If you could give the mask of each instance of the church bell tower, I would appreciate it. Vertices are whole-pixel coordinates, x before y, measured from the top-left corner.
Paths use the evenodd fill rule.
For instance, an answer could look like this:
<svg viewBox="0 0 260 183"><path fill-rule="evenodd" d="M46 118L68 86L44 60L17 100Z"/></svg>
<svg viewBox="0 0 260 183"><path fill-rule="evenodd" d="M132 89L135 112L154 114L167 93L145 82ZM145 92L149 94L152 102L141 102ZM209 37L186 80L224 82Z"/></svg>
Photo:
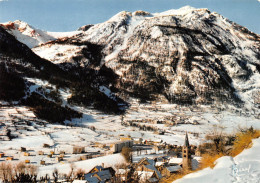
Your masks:
<svg viewBox="0 0 260 183"><path fill-rule="evenodd" d="M182 156L183 160L182 165L183 169L190 170L191 170L191 149L189 143L188 135L186 131L185 141L182 149Z"/></svg>

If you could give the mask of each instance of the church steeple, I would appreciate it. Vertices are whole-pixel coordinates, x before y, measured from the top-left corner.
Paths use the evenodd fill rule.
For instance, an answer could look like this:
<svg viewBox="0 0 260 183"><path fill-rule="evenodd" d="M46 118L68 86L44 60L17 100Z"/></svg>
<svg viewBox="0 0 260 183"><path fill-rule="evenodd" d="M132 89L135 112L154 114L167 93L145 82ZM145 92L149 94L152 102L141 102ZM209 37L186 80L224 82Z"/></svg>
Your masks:
<svg viewBox="0 0 260 183"><path fill-rule="evenodd" d="M186 131L185 141L182 149L182 152L183 160L182 165L183 169L191 169L191 152L189 142L188 135Z"/></svg>
<svg viewBox="0 0 260 183"><path fill-rule="evenodd" d="M187 131L186 133L185 140L184 147L189 147L190 145L189 146L189 141Z"/></svg>

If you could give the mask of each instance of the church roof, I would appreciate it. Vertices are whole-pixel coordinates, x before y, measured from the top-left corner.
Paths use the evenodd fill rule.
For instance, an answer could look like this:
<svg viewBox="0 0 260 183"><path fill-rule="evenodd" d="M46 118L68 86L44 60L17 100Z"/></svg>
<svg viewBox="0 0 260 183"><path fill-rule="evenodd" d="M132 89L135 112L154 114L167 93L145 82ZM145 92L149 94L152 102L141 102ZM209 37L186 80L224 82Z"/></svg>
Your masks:
<svg viewBox="0 0 260 183"><path fill-rule="evenodd" d="M189 147L190 145L189 146L189 141L187 131L186 133L184 145L184 147Z"/></svg>

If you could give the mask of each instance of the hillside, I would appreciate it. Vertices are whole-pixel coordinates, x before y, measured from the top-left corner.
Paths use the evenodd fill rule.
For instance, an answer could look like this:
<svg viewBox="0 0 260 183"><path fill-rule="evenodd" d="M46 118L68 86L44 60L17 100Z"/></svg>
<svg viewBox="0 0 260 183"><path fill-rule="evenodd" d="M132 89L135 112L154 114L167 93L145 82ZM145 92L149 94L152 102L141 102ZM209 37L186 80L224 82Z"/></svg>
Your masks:
<svg viewBox="0 0 260 183"><path fill-rule="evenodd" d="M40 102L47 106L64 107L84 113L85 108L93 108L106 113L115 114L122 114L130 105L135 106L136 99L142 103L151 102L176 104L181 107L199 108L203 111L203 105L218 111L224 109L232 111L239 115L252 116L258 119L260 115L260 73L260 43L260 36L208 9L197 9L189 7L154 14L142 11L130 12L121 12L114 16L104 23L82 26L78 31L67 33L53 33L39 30L21 20L2 24L1 33L1 61L2 79L1 100L13 101L38 109ZM36 98L40 98L38 104L31 104ZM183 118L187 119L193 115L186 113ZM52 121L65 121L63 117ZM17 81L13 84L8 79ZM38 117L45 116L38 113ZM84 108L79 110L79 106Z"/></svg>
<svg viewBox="0 0 260 183"><path fill-rule="evenodd" d="M0 68L1 66L0 82L1 86L0 91L0 99L5 106L5 103L23 105L31 107L38 118L44 119L50 122L58 122L62 123L66 120L72 120L72 118L79 118L83 115L67 105L67 101L62 102L62 99L60 95L60 89L62 88L71 92L78 88L80 88L88 101L87 105L107 112L116 113L121 111L119 106L117 104L117 98L112 99L103 93L99 91L99 89L91 86L91 83L86 83L85 81L81 81L80 77L72 73L65 72L56 65L38 56L25 45L19 42L15 37L11 35L4 29L0 26ZM106 101L109 107L97 105L102 101ZM71 101L78 99L75 96ZM43 85L43 83L48 83L47 85Z"/></svg>
<svg viewBox="0 0 260 183"><path fill-rule="evenodd" d="M108 83L126 99L130 96L139 98L144 101L157 99L179 104L215 104L221 103L232 104L250 111L254 114L259 115L259 101L260 43L260 36L214 12L211 12L207 9L196 9L189 7L185 7L178 10L170 10L166 12L154 14L142 11L130 12L120 12L106 22L91 26L84 31L71 37L53 41L34 48L33 51L40 56L49 60L58 65L64 70L74 70L75 67L84 69L93 67L98 73L104 67L110 69L110 74L116 75Z"/></svg>
<svg viewBox="0 0 260 183"><path fill-rule="evenodd" d="M216 165L213 169L209 168L204 169L195 173L190 174L186 176L181 179L174 181L174 183L188 183L192 181L196 182L207 183L211 180L211 182L225 183L230 182L242 183L247 182L259 182L260 170L259 171L260 163L260 159L259 155L260 145L260 139L254 139L252 148L244 150L243 152L234 158L226 156L221 158L216 161Z"/></svg>

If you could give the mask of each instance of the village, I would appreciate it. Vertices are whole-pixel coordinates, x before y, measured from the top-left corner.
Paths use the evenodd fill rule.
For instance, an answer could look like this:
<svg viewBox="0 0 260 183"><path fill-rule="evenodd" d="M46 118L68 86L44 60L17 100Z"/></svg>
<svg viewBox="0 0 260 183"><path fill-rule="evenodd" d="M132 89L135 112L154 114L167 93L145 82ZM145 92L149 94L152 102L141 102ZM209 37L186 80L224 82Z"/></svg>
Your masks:
<svg viewBox="0 0 260 183"><path fill-rule="evenodd" d="M200 152L198 148L189 144L188 133L185 137L185 142L183 146L171 146L167 144L149 142L140 140L138 141L134 141L129 137L121 137L119 141L107 147L102 147L108 149L110 154L120 153L125 150L129 150L129 151L125 158L129 158L126 164L122 163L114 167L105 167L103 163L94 167L88 172L79 174L77 177L69 178L63 175L58 175L56 182L71 182L71 180L76 183L84 183L117 182L127 182L131 179L141 182L159 182L161 178L171 176L172 174L177 173L183 169L190 169L194 170L198 168L200 157L199 158ZM0 154L0 161L20 161L23 159L25 164L35 164L38 166L45 166L52 163L62 163L69 161L69 157L73 154L79 156L78 161L80 161L95 158L102 156L106 156L108 154L94 153L90 153L86 152L84 147L76 146L72 147L72 152L50 150L53 148L44 143L43 150L37 152L21 147L20 152L13 156L9 156L2 152ZM38 162L34 162L29 160L38 155L42 159ZM49 181L54 180L51 178L42 178L39 180ZM45 150L49 149L49 151Z"/></svg>
<svg viewBox="0 0 260 183"><path fill-rule="evenodd" d="M161 103L141 104L134 101L127 112L123 115L118 116L110 115L106 115L94 110L86 109L80 109L86 114L83 118L65 122L65 124L51 124L43 120L36 118L30 109L22 106L13 106L1 105L0 128L0 163L7 163L16 164L20 162L38 167L39 172L38 179L54 181L53 174L56 166L60 173L56 182L68 182L68 178L64 175L69 173L70 168L66 168L63 172L58 168L64 166L69 167L71 164L80 165L84 173L84 176L74 177L72 181L93 182L127 182L128 178L137 179L142 182L159 182L162 178L166 178L175 174L187 167L193 170L199 167L201 151L200 144L207 142L206 135L211 134L213 135L219 131L224 133L233 132L233 123L239 123L244 121L244 117L241 111L226 112L231 118L224 119L222 112L219 108L207 108L188 107ZM127 158L122 158L124 149L127 149L128 155L132 155ZM259 119L253 119L246 124L249 125L254 125ZM226 131L222 131L222 127L226 127ZM115 158L109 162L110 156ZM91 164L87 163L91 160ZM131 175L129 178L129 171Z"/></svg>

